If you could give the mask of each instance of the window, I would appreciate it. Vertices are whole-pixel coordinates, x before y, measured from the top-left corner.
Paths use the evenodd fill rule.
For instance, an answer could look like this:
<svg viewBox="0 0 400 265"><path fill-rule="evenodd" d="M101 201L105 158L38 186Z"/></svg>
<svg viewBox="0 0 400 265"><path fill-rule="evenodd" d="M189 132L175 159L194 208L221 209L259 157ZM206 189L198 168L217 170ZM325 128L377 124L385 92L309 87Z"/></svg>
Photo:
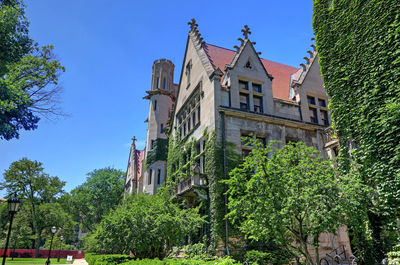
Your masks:
<svg viewBox="0 0 400 265"><path fill-rule="evenodd" d="M254 111L259 113L263 113L263 110L262 97L255 96L253 97Z"/></svg>
<svg viewBox="0 0 400 265"><path fill-rule="evenodd" d="M161 181L161 171L159 168L157 171L157 184L160 185Z"/></svg>
<svg viewBox="0 0 400 265"><path fill-rule="evenodd" d="M249 110L249 95L247 94L241 93L239 94L240 96L240 109L247 110Z"/></svg>
<svg viewBox="0 0 400 265"><path fill-rule="evenodd" d="M328 126L329 124L328 116L328 112L325 110L320 110L321 118L321 120L323 124Z"/></svg>
<svg viewBox="0 0 400 265"><path fill-rule="evenodd" d="M152 179L152 169L150 169L149 172L148 181L148 185L151 185Z"/></svg>
<svg viewBox="0 0 400 265"><path fill-rule="evenodd" d="M262 88L261 84L254 84L253 82L252 86L254 91L261 93L262 93Z"/></svg>
<svg viewBox="0 0 400 265"><path fill-rule="evenodd" d="M267 145L267 142L265 137L256 136L258 137L256 137L257 142L261 143L264 147Z"/></svg>
<svg viewBox="0 0 400 265"><path fill-rule="evenodd" d="M248 82L246 81L239 81L239 89L249 90L248 86Z"/></svg>
<svg viewBox="0 0 400 265"><path fill-rule="evenodd" d="M164 133L164 125L165 124L161 123L160 128L160 133Z"/></svg>
<svg viewBox="0 0 400 265"><path fill-rule="evenodd" d="M307 96L307 98L308 104L315 105L315 98L310 96Z"/></svg>
<svg viewBox="0 0 400 265"><path fill-rule="evenodd" d="M192 131L191 130L191 120L190 115L187 121L188 121L188 132Z"/></svg>
<svg viewBox="0 0 400 265"><path fill-rule="evenodd" d="M318 105L321 107L326 107L326 101L323 99L318 98Z"/></svg>
<svg viewBox="0 0 400 265"><path fill-rule="evenodd" d="M200 106L198 106L197 111L197 120L199 124L200 121Z"/></svg>
<svg viewBox="0 0 400 265"><path fill-rule="evenodd" d="M192 113L192 117L193 129L195 127L196 123L196 112L195 109Z"/></svg>
<svg viewBox="0 0 400 265"><path fill-rule="evenodd" d="M159 86L159 79L161 78L157 77L156 82L156 87L158 90Z"/></svg>
<svg viewBox="0 0 400 265"><path fill-rule="evenodd" d="M153 107L154 111L158 110L157 109L157 100L154 100Z"/></svg>
<svg viewBox="0 0 400 265"><path fill-rule="evenodd" d="M313 123L318 123L317 113L317 109L315 108L309 108L310 116L310 121Z"/></svg>
<svg viewBox="0 0 400 265"><path fill-rule="evenodd" d="M192 65L191 60L190 60L186 66L186 69L185 74L187 77L187 83L189 86L190 82L190 77Z"/></svg>
<svg viewBox="0 0 400 265"><path fill-rule="evenodd" d="M192 95L184 104L183 106L176 116L176 120L177 118L179 122L178 125L178 129L181 133L181 137L183 137L188 133L189 133L195 128L198 123L200 123L200 89L201 83L199 83ZM197 119L196 117L197 114Z"/></svg>
<svg viewBox="0 0 400 265"><path fill-rule="evenodd" d="M153 149L155 144L155 141L153 140L151 140L151 144L150 148Z"/></svg>
<svg viewBox="0 0 400 265"><path fill-rule="evenodd" d="M246 65L245 63L245 68L251 69L252 67L250 61L247 61Z"/></svg>
<svg viewBox="0 0 400 265"><path fill-rule="evenodd" d="M336 145L333 149L333 154L334 152L335 157L337 157L339 153L338 147Z"/></svg>
<svg viewBox="0 0 400 265"><path fill-rule="evenodd" d="M163 78L163 90L167 89L166 88L166 80L167 79Z"/></svg>
<svg viewBox="0 0 400 265"><path fill-rule="evenodd" d="M186 122L184 122L183 127L183 135L182 136L186 135Z"/></svg>

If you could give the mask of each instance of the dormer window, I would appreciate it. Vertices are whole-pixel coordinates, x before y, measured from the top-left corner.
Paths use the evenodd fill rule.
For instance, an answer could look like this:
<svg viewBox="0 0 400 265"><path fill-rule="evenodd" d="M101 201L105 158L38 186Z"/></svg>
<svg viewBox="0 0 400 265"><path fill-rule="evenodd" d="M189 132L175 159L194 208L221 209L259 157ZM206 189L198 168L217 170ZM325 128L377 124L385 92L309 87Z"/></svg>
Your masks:
<svg viewBox="0 0 400 265"><path fill-rule="evenodd" d="M239 89L248 90L249 90L248 82L246 81L239 81Z"/></svg>
<svg viewBox="0 0 400 265"><path fill-rule="evenodd" d="M262 88L261 84L257 84L253 83L252 86L254 91L260 93L262 93Z"/></svg>

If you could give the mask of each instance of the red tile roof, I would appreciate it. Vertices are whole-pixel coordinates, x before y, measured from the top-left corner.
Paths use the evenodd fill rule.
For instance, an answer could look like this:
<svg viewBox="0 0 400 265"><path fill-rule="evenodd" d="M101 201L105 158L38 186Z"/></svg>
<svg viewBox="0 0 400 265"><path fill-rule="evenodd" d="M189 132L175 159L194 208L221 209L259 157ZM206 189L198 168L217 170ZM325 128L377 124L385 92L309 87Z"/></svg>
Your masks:
<svg viewBox="0 0 400 265"><path fill-rule="evenodd" d="M144 161L144 150L135 150L135 156L134 160L136 164L135 167L136 165L137 182L140 179L141 175L142 164Z"/></svg>
<svg viewBox="0 0 400 265"><path fill-rule="evenodd" d="M299 69L294 67L275 62L260 58L267 72L273 76L272 86L273 96L275 98L287 101L294 101L289 99L290 89L290 85L291 75L295 73ZM236 53L235 51L213 45L205 42L204 49L208 56L211 63L215 69L219 68L225 73L224 69L226 64L230 64L232 60Z"/></svg>

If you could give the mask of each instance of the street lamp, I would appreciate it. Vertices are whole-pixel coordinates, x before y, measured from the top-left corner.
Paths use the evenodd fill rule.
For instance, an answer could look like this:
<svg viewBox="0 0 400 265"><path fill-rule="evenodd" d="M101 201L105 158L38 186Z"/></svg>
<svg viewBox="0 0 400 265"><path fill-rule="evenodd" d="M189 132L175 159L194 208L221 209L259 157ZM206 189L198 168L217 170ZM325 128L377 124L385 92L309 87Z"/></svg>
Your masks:
<svg viewBox="0 0 400 265"><path fill-rule="evenodd" d="M14 216L18 210L20 204L20 200L17 197L15 192L14 197L15 198L12 198L8 199L8 206L10 217L10 223L7 238L5 247L3 257L2 265L5 265L6 259L6 254L8 249L9 239L10 237L12 224Z"/></svg>
<svg viewBox="0 0 400 265"><path fill-rule="evenodd" d="M58 255L58 259L57 260L59 263L60 259L60 250L62 246L62 242L64 238L63 238L62 234L59 239L60 241Z"/></svg>
<svg viewBox="0 0 400 265"><path fill-rule="evenodd" d="M48 265L50 265L50 257L52 245L54 236L57 231L57 229L54 225L51 229L52 236L51 241L50 247L48 255L48 258L45 264Z"/></svg>

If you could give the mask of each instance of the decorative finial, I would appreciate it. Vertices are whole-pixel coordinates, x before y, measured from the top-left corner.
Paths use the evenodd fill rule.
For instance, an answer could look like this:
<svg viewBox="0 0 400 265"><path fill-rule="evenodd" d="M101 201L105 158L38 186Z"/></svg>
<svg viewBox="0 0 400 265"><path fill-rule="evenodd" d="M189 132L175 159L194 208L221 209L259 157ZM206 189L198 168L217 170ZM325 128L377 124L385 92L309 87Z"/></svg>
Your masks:
<svg viewBox="0 0 400 265"><path fill-rule="evenodd" d="M193 17L189 23L188 21L188 25L190 25L191 31L196 31L198 26L198 24L197 24L195 19Z"/></svg>
<svg viewBox="0 0 400 265"><path fill-rule="evenodd" d="M303 57L303 59L305 59L308 65L310 62L310 61L308 57Z"/></svg>
<svg viewBox="0 0 400 265"><path fill-rule="evenodd" d="M310 54L310 58L314 57L313 56L313 52L309 50L306 52Z"/></svg>
<svg viewBox="0 0 400 265"><path fill-rule="evenodd" d="M137 140L135 136L133 136L132 140L132 144L135 144L136 139Z"/></svg>
<svg viewBox="0 0 400 265"><path fill-rule="evenodd" d="M241 47L243 45L244 41L242 38L238 38L238 39L241 43Z"/></svg>
<svg viewBox="0 0 400 265"><path fill-rule="evenodd" d="M244 29L241 30L242 33L243 31L243 37L244 35L245 39L248 39L248 35L252 34L251 33L250 28L249 29L248 25L244 25Z"/></svg>
<svg viewBox="0 0 400 265"><path fill-rule="evenodd" d="M316 46L313 44L311 44L311 46L315 52L316 49Z"/></svg>

